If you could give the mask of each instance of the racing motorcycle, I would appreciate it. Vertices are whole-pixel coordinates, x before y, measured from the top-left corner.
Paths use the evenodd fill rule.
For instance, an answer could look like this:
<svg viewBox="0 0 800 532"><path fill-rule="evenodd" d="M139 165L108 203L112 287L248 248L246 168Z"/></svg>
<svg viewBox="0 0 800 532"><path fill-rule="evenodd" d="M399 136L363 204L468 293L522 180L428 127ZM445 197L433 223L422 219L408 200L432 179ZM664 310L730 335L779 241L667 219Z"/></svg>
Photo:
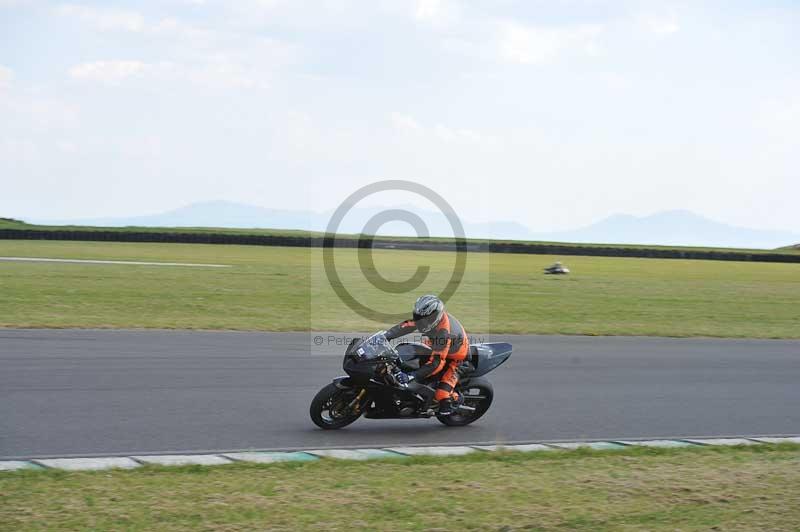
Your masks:
<svg viewBox="0 0 800 532"><path fill-rule="evenodd" d="M493 400L493 386L483 376L505 362L512 354L512 345L507 343L490 343L471 345L467 357L458 369L459 381L455 389L465 400L450 413L439 413L439 405L434 399L437 376L418 382L413 380L405 385L398 380L399 373L413 371L426 362L433 350L423 343L406 342L393 346L386 338L384 330L364 339L354 338L344 353L343 368L347 375L335 379L316 394L310 406L310 416L314 423L323 429L340 429L352 423L362 416L372 419L407 419L435 417L446 426L465 426L477 420L487 412Z"/></svg>

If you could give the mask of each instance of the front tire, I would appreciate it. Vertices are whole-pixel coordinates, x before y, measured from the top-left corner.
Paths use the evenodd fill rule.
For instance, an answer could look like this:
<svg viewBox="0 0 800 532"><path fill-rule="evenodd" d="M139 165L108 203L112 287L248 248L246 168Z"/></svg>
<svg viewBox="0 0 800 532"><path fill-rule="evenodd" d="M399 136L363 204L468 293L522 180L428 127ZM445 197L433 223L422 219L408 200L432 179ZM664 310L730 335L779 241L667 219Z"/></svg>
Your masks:
<svg viewBox="0 0 800 532"><path fill-rule="evenodd" d="M318 427L328 430L340 429L356 421L361 415L362 411L354 412L347 406L357 397L357 391L353 389L343 389L331 383L321 389L312 400L309 413L312 420Z"/></svg>
<svg viewBox="0 0 800 532"><path fill-rule="evenodd" d="M459 411L445 416L437 414L437 419L446 426L465 426L472 423L480 418L487 412L493 401L493 386L489 381L482 378L471 379L467 385L456 387L456 392L464 396L464 405L474 407L476 411L472 412Z"/></svg>

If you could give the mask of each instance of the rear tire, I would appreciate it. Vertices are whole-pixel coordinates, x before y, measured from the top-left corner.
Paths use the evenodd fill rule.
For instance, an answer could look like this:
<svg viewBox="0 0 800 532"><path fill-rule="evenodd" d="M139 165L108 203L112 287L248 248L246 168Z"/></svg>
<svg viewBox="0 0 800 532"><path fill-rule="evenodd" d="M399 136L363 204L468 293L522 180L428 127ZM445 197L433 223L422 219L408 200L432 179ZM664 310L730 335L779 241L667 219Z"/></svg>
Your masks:
<svg viewBox="0 0 800 532"><path fill-rule="evenodd" d="M320 390L313 399L309 411L312 421L319 427L327 430L340 429L354 422L360 417L362 412L355 413L351 411L345 411L346 407L356 396L358 390L352 389L342 389L331 383Z"/></svg>
<svg viewBox="0 0 800 532"><path fill-rule="evenodd" d="M462 388L460 385L456 387L456 392L464 396L464 404L475 408L475 412L465 412L461 411L445 416L437 415L437 419L446 426L465 426L477 420L487 412L493 401L493 386L488 380L481 378L475 378Z"/></svg>

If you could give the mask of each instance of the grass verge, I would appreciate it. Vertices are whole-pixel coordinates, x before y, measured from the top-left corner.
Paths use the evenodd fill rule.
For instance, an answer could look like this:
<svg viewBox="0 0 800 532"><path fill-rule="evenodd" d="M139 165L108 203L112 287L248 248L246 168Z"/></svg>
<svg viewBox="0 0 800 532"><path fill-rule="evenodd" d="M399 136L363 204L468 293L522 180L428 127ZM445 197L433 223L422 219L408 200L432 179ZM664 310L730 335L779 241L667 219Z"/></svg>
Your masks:
<svg viewBox="0 0 800 532"><path fill-rule="evenodd" d="M28 241L0 241L0 256L42 257L228 264L234 267L218 269L153 266L0 262L0 327L97 327L264 330L367 331L387 326L350 312L334 292L323 272L320 249L182 244ZM590 257L570 257L566 263L574 272L568 276L545 276L540 269L560 257L485 253L469 254L464 279L448 306L469 331L503 333L800 338L800 265L789 264ZM454 253L388 250L374 251L375 267L361 271L356 250L336 250L336 266L344 285L357 299L385 312L406 313L417 294L442 291L453 269ZM412 293L389 295L374 287L369 280L378 275L397 281L410 278L420 264L429 265L430 273L423 284Z"/></svg>
<svg viewBox="0 0 800 532"><path fill-rule="evenodd" d="M400 530L722 530L795 530L800 518L800 446L786 444L728 448L663 449L629 449L618 451L550 451L527 453L483 453L451 458L418 458L365 462L342 462L333 460L305 463L169 468L147 467L131 471L77 472L39 471L0 473L0 529L7 530Z"/></svg>

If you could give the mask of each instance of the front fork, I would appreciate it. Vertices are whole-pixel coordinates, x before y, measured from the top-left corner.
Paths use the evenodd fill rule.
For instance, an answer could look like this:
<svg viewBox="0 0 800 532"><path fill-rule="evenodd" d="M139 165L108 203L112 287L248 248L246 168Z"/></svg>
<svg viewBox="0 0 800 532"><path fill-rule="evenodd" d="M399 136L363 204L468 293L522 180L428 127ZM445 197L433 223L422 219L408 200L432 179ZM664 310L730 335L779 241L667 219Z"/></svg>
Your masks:
<svg viewBox="0 0 800 532"><path fill-rule="evenodd" d="M361 409L361 402L367 391L366 388L362 388L358 393L354 399L348 404L348 410L352 410L356 414L360 413Z"/></svg>

